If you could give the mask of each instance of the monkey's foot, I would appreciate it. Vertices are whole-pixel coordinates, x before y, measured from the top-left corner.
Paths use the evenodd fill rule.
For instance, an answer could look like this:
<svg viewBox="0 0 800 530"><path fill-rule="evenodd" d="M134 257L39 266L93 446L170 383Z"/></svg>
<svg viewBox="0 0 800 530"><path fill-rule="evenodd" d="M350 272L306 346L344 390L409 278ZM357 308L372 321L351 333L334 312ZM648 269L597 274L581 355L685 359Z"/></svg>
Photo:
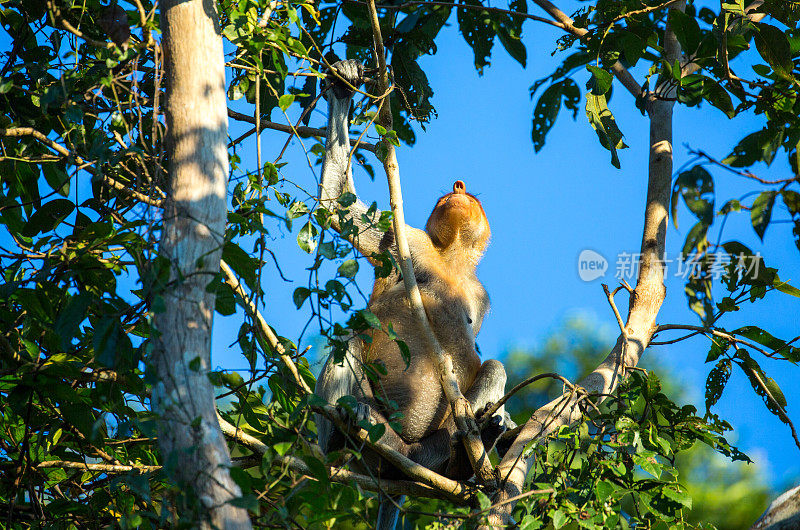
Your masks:
<svg viewBox="0 0 800 530"><path fill-rule="evenodd" d="M335 72L329 72L327 76L328 81L332 87L337 98L344 98L352 95L354 91L352 87L357 87L362 83L364 75L364 67L359 61L352 59L335 62L331 67Z"/></svg>
<svg viewBox="0 0 800 530"><path fill-rule="evenodd" d="M506 431L516 428L517 426L510 416L504 409L496 413L490 418L481 431L481 437L485 447L489 448L496 444L498 455L502 458L510 447L512 441L499 441L499 437ZM490 409L494 404L488 402L484 410Z"/></svg>
<svg viewBox="0 0 800 530"><path fill-rule="evenodd" d="M511 438L504 439L498 438L496 443L496 447L499 457L502 459L510 448L514 440ZM504 412L504 420L503 422L504 432L507 431L512 430L517 428L517 424L512 420L507 412Z"/></svg>

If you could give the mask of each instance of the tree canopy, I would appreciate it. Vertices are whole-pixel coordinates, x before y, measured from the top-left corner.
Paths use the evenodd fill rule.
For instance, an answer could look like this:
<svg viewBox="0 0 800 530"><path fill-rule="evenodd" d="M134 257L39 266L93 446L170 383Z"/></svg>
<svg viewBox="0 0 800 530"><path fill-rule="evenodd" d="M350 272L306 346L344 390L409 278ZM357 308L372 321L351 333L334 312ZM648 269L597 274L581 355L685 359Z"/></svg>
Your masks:
<svg viewBox="0 0 800 530"><path fill-rule="evenodd" d="M781 360L792 371L800 358L796 340L753 325L726 329L724 315L757 311L767 291L800 298L799 288L781 279L780 265L723 229L730 216L746 216L759 239L776 222L790 222L794 244L800 249L800 59L800 3L781 0L712 3L652 0L586 1L571 17L546 0L514 0L498 8L476 0L387 2L376 10L389 70L377 71L368 2L219 0L217 8L225 49L229 119L248 125L244 134L227 138L231 174L219 272L205 284L219 315L242 315L235 348L250 370L210 370L190 358L188 367L210 379L233 460L229 473L243 494L230 503L248 511L255 526L302 527L369 526L374 519L378 492L410 493L405 521L422 527L485 523L486 516L511 517L523 527L700 527L691 499L706 495L679 473L681 459L699 444L733 460L750 460L725 438L732 427L715 409L733 370L742 370L768 410L786 424L786 443L800 445L782 390L762 367L764 358ZM581 370L567 376L545 373L515 358L509 387L531 377L558 381L552 407L524 390L508 399L522 423L534 418L516 437L515 461L502 461L520 495L470 482L449 493L414 478L380 482L342 466L338 456L319 453L312 413L329 411L311 392L315 379L309 354L261 316L266 303L303 314L325 351L339 359L350 334L383 326L367 308L356 275L366 261L330 229L333 212L321 207L306 178L322 160L325 132L312 110L320 107L327 68L339 58L357 58L375 70L374 80L387 72L391 128L377 114L378 83L367 84L353 111L353 160L359 178L383 179L380 168L392 148L410 149L436 112L434 96L457 87L431 86L420 59L435 54L443 32L458 31L472 50L477 72L490 68L492 54L506 53L524 67L538 50L526 49L521 35L544 23L564 31L555 46L561 65L531 85L531 148L541 151L559 115L584 115L614 166L620 167L619 151L627 147L614 114L614 90L628 90L651 125L650 193L639 207L645 216L639 283L605 290L621 335L604 365L580 359ZM0 422L0 515L10 527L193 526L206 509L157 443L159 418L150 403L159 376L152 361L157 337L152 323L165 311L165 293L184 282L159 244L170 187L165 115L165 49L158 6L147 0L119 1L7 0L0 11L5 37L0 75L0 393L5 405ZM696 149L694 162L672 173L672 106L713 107L736 127L741 116L758 116L762 128L746 132L724 159ZM705 411L682 403L683 397L664 390L657 369L645 371L635 366L645 347L700 335L708 339ZM685 206L693 228L677 247L692 270L685 282L687 322L653 327L663 297L662 264L667 215L674 224ZM287 300L268 298L269 286L282 276L270 235L289 230L309 257L308 281ZM752 186L743 197L716 197L714 177L724 172L740 175ZM262 153L260 134L265 128L286 133L285 145ZM621 374L611 387L575 381L590 371ZM388 426L363 424L357 447L371 446ZM286 164L284 153L302 147L307 165ZM630 294L628 322L615 304ZM780 167L781 179L764 178L758 170ZM557 420L540 422L535 415L558 409ZM388 211L376 222L385 232L392 228ZM376 273L385 274L397 265L386 257ZM341 197L338 207L346 211L353 197ZM346 458L359 459L360 451L348 448ZM256 149L255 165L242 153Z"/></svg>

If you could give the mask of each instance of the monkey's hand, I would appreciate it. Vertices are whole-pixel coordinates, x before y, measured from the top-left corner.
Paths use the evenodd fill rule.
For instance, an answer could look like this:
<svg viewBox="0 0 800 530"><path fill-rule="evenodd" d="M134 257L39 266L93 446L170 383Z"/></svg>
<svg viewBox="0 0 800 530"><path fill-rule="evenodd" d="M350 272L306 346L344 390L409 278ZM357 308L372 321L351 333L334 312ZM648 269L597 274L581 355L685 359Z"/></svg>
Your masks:
<svg viewBox="0 0 800 530"><path fill-rule="evenodd" d="M332 66L332 70L327 75L327 81L333 90L336 97L340 99L352 96L355 89L363 82L364 72L364 66L359 61L352 59L335 62Z"/></svg>

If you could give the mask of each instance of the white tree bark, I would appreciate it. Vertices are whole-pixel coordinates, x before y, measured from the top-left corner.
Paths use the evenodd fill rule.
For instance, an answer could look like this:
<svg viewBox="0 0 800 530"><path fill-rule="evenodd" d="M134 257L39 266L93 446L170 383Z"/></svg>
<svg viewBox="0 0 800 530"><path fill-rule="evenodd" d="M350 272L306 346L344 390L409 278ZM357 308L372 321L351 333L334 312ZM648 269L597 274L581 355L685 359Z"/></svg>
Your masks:
<svg viewBox="0 0 800 530"><path fill-rule="evenodd" d="M782 494L772 502L765 512L751 528L751 530L790 530L800 528L800 486L796 486Z"/></svg>
<svg viewBox="0 0 800 530"><path fill-rule="evenodd" d="M163 294L166 310L153 316L157 335L150 361L158 380L152 391L152 408L159 416L158 441L165 469L187 493L187 511L179 516L195 519L192 526L202 528L249 529L251 525L246 510L231 505L230 500L242 495L229 475L230 456L216 418L213 388L207 376L210 365L211 336L215 295L206 291L206 286L219 271L226 216L226 191L228 174L226 101L223 45L215 5L209 0L165 0L160 4L164 47L166 52L167 92L166 116L169 135L168 149L170 189L165 206L159 254L171 261L170 283Z"/></svg>
<svg viewBox="0 0 800 530"><path fill-rule="evenodd" d="M607 395L612 393L626 374L626 370L637 365L656 328L656 317L665 296L663 261L668 215L669 196L672 172L672 113L674 102L667 100L675 95L667 92L665 99L652 99L649 104L650 132L650 151L647 198L637 286L631 295L627 322L612 351L597 369L578 383L589 394ZM576 423L582 418L582 411L579 401L582 396L574 392L569 392L537 410L525 425L498 467L498 475L502 487L494 501L495 505L489 513L487 524L481 528L498 528L506 526L516 503L512 500L521 494L531 463L529 457L535 445L562 426ZM664 46L664 58L672 64L681 55L680 46L674 34L667 29ZM683 0L674 4L674 8L683 10L686 4ZM546 4L558 11L551 3L537 0L538 5Z"/></svg>

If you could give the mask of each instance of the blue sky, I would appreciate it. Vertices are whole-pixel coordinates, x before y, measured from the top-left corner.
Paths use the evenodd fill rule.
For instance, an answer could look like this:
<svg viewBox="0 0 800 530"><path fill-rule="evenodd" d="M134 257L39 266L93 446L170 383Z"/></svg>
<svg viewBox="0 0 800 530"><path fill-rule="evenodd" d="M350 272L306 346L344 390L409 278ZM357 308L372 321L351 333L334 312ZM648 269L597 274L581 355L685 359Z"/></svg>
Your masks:
<svg viewBox="0 0 800 530"><path fill-rule="evenodd" d="M648 122L634 107L633 98L617 84L610 106L630 148L620 151L621 170L611 166L609 153L600 146L581 109L575 122L564 108L541 153L534 153L530 137L533 103L527 89L537 79L549 74L565 55L550 56L560 32L551 27L527 21L523 29L529 64L525 70L496 43L491 65L479 77L473 66L473 55L453 24L439 35L437 55L421 60L435 93L433 101L439 115L423 131L417 128L417 145L398 149L407 223L422 228L437 197L450 190L454 180L461 179L481 199L492 227L492 241L478 270L493 302L478 339L484 357L501 357L509 348L531 346L547 336L566 316L578 312L589 317L613 338L617 325L600 286L604 281L614 287L617 254L639 252L647 178ZM716 410L735 427L731 438L761 466L771 484L778 487L800 475L800 458L787 427L765 409L742 373L735 372ZM296 248L295 236L276 229L270 245L291 283L282 282L269 262L264 265L265 317L284 337L297 338L308 317L307 307L298 314L290 300L293 289L305 285L313 258ZM719 111L707 105L699 109L676 108L674 127L675 171L689 160L688 147L704 150L722 159L741 137L762 127L754 115L731 121ZM767 257L767 265L779 266L782 279L800 283L800 259L792 241L790 224L771 225L762 244L751 227L747 211L728 220L722 241L736 238ZM727 316L719 323L728 329L754 323L785 339L797 336L800 300L774 292L753 306L747 305L741 315ZM704 363L708 349L707 339L694 339L646 352L666 365L685 382L698 409L703 410L705 377L712 366ZM658 323L700 324L689 308L673 263L667 273L667 297L659 316ZM214 363L228 369L247 364L229 349L241 321L240 317L221 319L215 331ZM758 359L765 371L779 383L789 402L788 413L795 423L800 422L797 406L800 396L795 384L796 368L790 364ZM357 191L367 203L377 201L380 208L388 209L388 193L381 165L372 157L377 175L373 184L362 171L356 171ZM593 249L608 258L610 270L604 278L585 283L578 276L577 257L583 249ZM293 141L284 175L313 191L316 178L308 168L299 141ZM714 170L718 206L753 189L743 178ZM688 210L680 208L678 231L670 224L667 243L668 259L676 258L692 222ZM286 137L281 133L266 131L261 138L265 158L281 148ZM760 175L771 179L788 176L784 154L769 168L755 168ZM362 291L370 291L372 275L364 263L358 277ZM241 153L247 166L254 160L253 141L248 139ZM326 108L321 102L310 125L324 126ZM788 219L784 206L777 204L772 219ZM312 323L301 347L315 343ZM586 71L573 76L581 87L587 81ZM627 303L620 294L617 301L624 316ZM241 126L231 122L233 137ZM717 235L718 222L710 233ZM283 121L277 112L272 119Z"/></svg>

